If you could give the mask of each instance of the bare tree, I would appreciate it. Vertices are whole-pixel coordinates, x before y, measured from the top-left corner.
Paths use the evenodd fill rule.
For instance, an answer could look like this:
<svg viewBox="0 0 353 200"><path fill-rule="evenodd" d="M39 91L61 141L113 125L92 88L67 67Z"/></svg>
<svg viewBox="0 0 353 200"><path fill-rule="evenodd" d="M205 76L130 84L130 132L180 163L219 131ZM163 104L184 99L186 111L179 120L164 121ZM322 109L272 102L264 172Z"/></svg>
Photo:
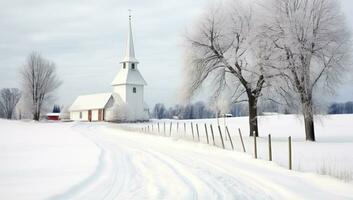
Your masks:
<svg viewBox="0 0 353 200"><path fill-rule="evenodd" d="M56 68L54 63L44 58L37 52L32 52L29 56L26 63L23 67L21 71L22 78L23 90L26 100L30 107L31 112L33 116L33 120L40 120L40 115L44 105L53 97L53 93L61 84L57 76L56 72Z"/></svg>
<svg viewBox="0 0 353 200"><path fill-rule="evenodd" d="M13 118L15 109L21 97L21 93L20 93L19 89L15 88L5 88L0 91L0 112L4 115L2 116L8 119L12 119Z"/></svg>
<svg viewBox="0 0 353 200"><path fill-rule="evenodd" d="M213 89L208 93L212 93L214 97L218 97L227 92L230 103L248 101L249 116L250 136L255 132L255 136L258 136L257 104L264 88L268 85L266 83L273 75L271 69L267 70L266 66L271 59L272 46L262 36L261 27L253 15L254 13L250 7L241 7L243 1L226 1L225 5L206 13L202 18L199 25L193 34L188 38L187 55L187 75L186 79L187 95L194 95L205 83L210 82L209 86Z"/></svg>
<svg viewBox="0 0 353 200"><path fill-rule="evenodd" d="M167 111L164 104L162 103L159 103L155 104L153 111L153 117L155 117L157 119L161 119L166 117L166 115Z"/></svg>
<svg viewBox="0 0 353 200"><path fill-rule="evenodd" d="M300 106L304 116L306 140L315 141L314 124L314 114L318 101L315 102L315 91L334 91L335 86L340 82L347 67L350 64L349 59L351 56L351 37L350 32L345 23L343 14L340 9L338 1L334 0L273 0L269 13L273 13L271 21L267 24L267 32L278 52L279 63L274 68L283 72L283 83L279 88L281 96L285 98L287 103L293 106ZM298 103L292 101L298 99Z"/></svg>

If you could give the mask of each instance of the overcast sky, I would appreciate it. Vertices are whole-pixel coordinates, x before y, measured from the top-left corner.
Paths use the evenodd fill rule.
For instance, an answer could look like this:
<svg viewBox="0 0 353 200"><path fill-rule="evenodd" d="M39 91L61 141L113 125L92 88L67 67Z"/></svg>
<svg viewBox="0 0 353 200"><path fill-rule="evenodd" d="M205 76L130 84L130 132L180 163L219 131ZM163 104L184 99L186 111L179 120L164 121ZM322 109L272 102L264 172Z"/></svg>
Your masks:
<svg viewBox="0 0 353 200"><path fill-rule="evenodd" d="M67 105L71 104L78 95L100 92L111 92L111 82L120 69L119 63L123 57L127 34L128 22L128 9L133 9L133 26L136 57L140 62L138 67L148 84L145 90L145 101L151 106L158 102L162 102L168 105L178 103L177 90L181 83L182 77L182 43L186 28L190 26L208 4L209 0L99 0L0 0L0 88L7 87L20 87L19 69L24 63L29 53L33 51L41 52L43 56L56 63L59 76L63 83L59 89L57 103ZM336 100L340 101L353 100L353 78L341 87ZM347 16L350 28L353 28L353 0L341 0L343 9Z"/></svg>

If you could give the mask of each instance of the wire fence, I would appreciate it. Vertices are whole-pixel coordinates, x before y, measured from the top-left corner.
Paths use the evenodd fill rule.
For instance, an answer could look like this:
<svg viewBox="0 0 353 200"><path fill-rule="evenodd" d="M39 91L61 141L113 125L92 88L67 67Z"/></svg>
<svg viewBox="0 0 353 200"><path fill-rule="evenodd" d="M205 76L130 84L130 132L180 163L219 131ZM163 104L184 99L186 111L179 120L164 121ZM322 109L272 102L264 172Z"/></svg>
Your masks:
<svg viewBox="0 0 353 200"><path fill-rule="evenodd" d="M236 130L230 130L225 124L224 126L205 123L186 122L178 121L158 121L153 123L133 124L129 124L121 127L128 131L139 132L158 136L179 138L184 140L207 144L210 145L227 150L237 151L245 153L252 154L255 159L261 159L271 161L273 161L273 147L271 134L268 134L268 137L244 137L240 127ZM288 146L288 151L283 152L283 148L278 148L281 152L283 157L285 153L288 161L287 168L292 171L292 139L290 135L285 141L281 141L282 143L286 142ZM259 155L259 149L261 149L261 155Z"/></svg>

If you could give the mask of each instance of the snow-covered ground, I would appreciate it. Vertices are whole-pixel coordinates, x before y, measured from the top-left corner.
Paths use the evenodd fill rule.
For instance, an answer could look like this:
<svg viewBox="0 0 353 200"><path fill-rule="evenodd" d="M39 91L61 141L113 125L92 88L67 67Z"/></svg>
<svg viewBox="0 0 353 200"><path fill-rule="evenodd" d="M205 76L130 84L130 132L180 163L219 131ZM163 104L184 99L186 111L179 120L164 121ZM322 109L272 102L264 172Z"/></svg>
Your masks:
<svg viewBox="0 0 353 200"><path fill-rule="evenodd" d="M97 165L100 152L98 147L88 139L76 133L74 126L69 126L59 123L38 123L0 120L0 199L42 199L50 196L56 193L64 192L67 188L74 187L76 183L89 178L89 176L94 174L94 169Z"/></svg>
<svg viewBox="0 0 353 200"><path fill-rule="evenodd" d="M0 199L129 199L353 199L353 185L327 176L291 171L272 163L262 160L256 160L250 155L234 151L229 151L203 144L180 139L176 137L160 137L153 135L127 131L120 129L121 125L105 123L44 123L22 122L0 120Z"/></svg>
<svg viewBox="0 0 353 200"><path fill-rule="evenodd" d="M259 128L260 136L257 140L258 144L258 155L260 159L268 160L268 134L271 134L272 140L272 145L273 161L286 168L288 167L288 136L292 136L293 169L298 171L311 172L322 174L328 174L349 182L353 182L353 115L336 115L316 116L315 130L317 142L305 142L303 118L296 115L269 115L269 116L259 116ZM248 117L236 117L232 118L209 119L189 120L154 120L150 123L135 125L138 127L144 127L149 125L151 130L153 123L154 127L154 133L158 134L157 127L158 122L160 125L160 135L163 135L165 122L166 126L166 134L169 135L170 131L170 122L173 122L172 129L172 135L175 137L180 137L192 140L191 122L193 123L194 129L195 140L197 140L196 129L196 124L198 124L200 137L202 143L207 143L206 132L204 126L206 123L209 136L210 132L209 124L213 125L214 132L217 146L221 148L221 141L217 125L219 124L221 128L222 134L226 133L223 127L227 126L230 132L236 151L243 151L238 131L240 129L243 137L247 153L253 155L254 149L254 142L252 137L248 137L249 128L248 123ZM226 149L231 149L231 145L229 140L225 140ZM184 133L184 122L186 125L186 136ZM179 125L179 130L177 133L177 121ZM225 139L227 135L222 136Z"/></svg>

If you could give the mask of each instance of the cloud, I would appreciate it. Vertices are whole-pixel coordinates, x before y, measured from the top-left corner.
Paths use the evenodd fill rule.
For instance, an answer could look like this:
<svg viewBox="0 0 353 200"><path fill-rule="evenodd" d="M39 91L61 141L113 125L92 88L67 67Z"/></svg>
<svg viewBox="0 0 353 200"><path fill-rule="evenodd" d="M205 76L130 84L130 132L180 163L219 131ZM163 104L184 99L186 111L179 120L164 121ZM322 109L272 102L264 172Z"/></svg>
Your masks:
<svg viewBox="0 0 353 200"><path fill-rule="evenodd" d="M10 0L0 0L0 87L20 87L18 70L23 64L28 54L33 50L41 52L46 57L56 62L59 77L64 81L58 92L58 103L69 104L80 94L111 91L110 83L120 68L119 62L123 57L127 33L128 8L133 10L133 25L136 56L140 62L139 68L148 83L145 95L146 102L151 106L157 102L163 102L169 105L176 103L176 91L182 79L182 54L181 43L186 29L207 5L208 0L151 0L147 1L135 0L103 0L99 1L91 0ZM353 8L351 1L345 0L345 10Z"/></svg>

